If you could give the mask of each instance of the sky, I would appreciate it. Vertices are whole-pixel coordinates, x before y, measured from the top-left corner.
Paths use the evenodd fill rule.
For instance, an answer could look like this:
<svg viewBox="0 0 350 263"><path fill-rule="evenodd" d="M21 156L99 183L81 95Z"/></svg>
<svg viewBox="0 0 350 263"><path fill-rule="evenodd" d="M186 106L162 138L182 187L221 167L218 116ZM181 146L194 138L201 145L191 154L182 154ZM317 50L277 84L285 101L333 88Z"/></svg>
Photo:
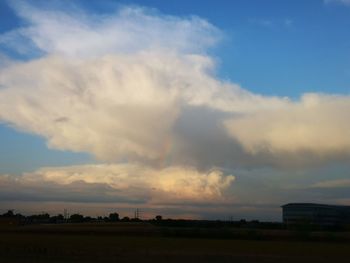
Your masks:
<svg viewBox="0 0 350 263"><path fill-rule="evenodd" d="M350 37L348 33L350 22L350 0L303 0L167 1L156 0L130 1L15 1L0 1L0 213L10 209L26 214L46 212L57 214L68 208L69 212L97 216L117 211L123 216L132 216L135 209L140 209L142 218L151 218L158 214L171 218L281 220L281 205L291 202L311 202L350 205L350 116Z"/></svg>

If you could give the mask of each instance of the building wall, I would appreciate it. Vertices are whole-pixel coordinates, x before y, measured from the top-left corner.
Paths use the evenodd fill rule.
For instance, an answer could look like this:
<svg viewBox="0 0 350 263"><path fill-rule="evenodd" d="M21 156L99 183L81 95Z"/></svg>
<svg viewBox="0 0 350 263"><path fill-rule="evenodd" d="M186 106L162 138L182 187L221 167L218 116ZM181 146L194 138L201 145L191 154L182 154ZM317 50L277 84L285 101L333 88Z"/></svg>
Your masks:
<svg viewBox="0 0 350 263"><path fill-rule="evenodd" d="M346 206L333 206L329 205L311 204L295 203L293 204L289 204L282 206L283 210L283 222L289 225L292 224L303 224L303 223L319 225L324 226L333 226L345 224L350 224L350 207Z"/></svg>

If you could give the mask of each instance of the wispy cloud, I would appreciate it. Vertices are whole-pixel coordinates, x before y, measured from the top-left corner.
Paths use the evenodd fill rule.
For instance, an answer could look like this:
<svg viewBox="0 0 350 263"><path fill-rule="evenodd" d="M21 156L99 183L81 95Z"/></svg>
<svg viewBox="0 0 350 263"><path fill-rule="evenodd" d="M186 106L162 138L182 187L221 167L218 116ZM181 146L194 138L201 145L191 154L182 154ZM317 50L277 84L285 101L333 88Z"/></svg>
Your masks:
<svg viewBox="0 0 350 263"><path fill-rule="evenodd" d="M350 187L350 179L336 179L338 180L333 180L323 181L313 184L312 187L317 188L337 188Z"/></svg>
<svg viewBox="0 0 350 263"><path fill-rule="evenodd" d="M324 0L324 3L327 4L333 4L331 3L337 4L350 5L350 0Z"/></svg>
<svg viewBox="0 0 350 263"><path fill-rule="evenodd" d="M292 27L294 25L294 21L292 19L286 18L284 21L285 26L288 27Z"/></svg>
<svg viewBox="0 0 350 263"><path fill-rule="evenodd" d="M274 29L289 28L293 26L294 22L293 20L289 18L281 19L269 19L267 18L263 19L259 18L261 19L254 18L256 19L251 19L250 22L255 25L269 29Z"/></svg>
<svg viewBox="0 0 350 263"><path fill-rule="evenodd" d="M205 20L195 16L184 18L162 15L153 10L140 7L125 7L118 10L112 15L100 15L88 14L76 8L72 11L48 9L44 9L30 5L25 2L15 2L13 6L20 17L29 25L9 32L0 37L0 42L22 53L29 52L33 49L37 49L47 54L56 54L80 57L94 57L114 53L134 53L139 51L151 49L162 50L174 50L185 53L194 53L202 51L216 43L220 38L222 32Z"/></svg>

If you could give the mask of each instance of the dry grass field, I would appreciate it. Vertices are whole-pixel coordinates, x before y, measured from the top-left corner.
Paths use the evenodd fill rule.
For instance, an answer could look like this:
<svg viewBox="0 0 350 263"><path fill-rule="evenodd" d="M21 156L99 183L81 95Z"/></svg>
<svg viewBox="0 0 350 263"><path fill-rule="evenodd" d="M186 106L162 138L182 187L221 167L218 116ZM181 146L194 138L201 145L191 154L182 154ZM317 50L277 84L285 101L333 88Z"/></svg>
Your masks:
<svg viewBox="0 0 350 263"><path fill-rule="evenodd" d="M316 242L294 241L228 239L212 238L204 238L164 237L157 227L147 224L138 223L112 224L37 225L14 227L8 227L0 229L0 262L116 262L179 262L183 263L190 262L242 262L247 263L256 262L349 262L350 254L350 242Z"/></svg>

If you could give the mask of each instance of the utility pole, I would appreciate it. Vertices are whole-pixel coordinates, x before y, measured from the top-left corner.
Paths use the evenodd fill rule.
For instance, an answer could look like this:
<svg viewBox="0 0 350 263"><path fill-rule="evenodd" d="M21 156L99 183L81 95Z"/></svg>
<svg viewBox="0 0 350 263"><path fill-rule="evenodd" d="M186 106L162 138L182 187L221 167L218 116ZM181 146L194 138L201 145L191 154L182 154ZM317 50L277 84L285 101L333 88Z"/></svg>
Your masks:
<svg viewBox="0 0 350 263"><path fill-rule="evenodd" d="M135 219L139 219L140 215L140 211L141 212L138 208L134 211L134 217Z"/></svg>
<svg viewBox="0 0 350 263"><path fill-rule="evenodd" d="M68 220L68 214L67 209L64 209L64 220Z"/></svg>

